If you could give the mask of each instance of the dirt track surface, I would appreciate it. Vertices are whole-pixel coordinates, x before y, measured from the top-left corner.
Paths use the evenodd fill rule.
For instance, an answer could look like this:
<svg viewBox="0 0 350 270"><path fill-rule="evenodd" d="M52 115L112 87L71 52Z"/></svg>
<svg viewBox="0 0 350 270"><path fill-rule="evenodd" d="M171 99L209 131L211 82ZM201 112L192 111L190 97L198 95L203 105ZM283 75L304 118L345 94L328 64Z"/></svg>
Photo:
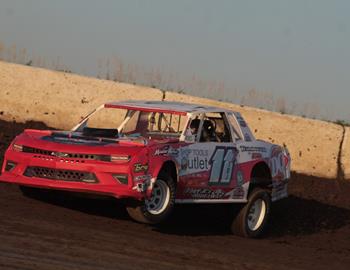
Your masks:
<svg viewBox="0 0 350 270"><path fill-rule="evenodd" d="M178 208L169 222L161 226L155 227L135 223L128 218L122 207L113 200L104 200L56 196L44 197L40 200L24 197L16 186L0 184L0 269L114 269L331 269L347 269L350 265L350 211L294 197L274 205L274 211L269 232L262 240L248 240L230 235L228 228L229 218L232 212L230 207L182 206Z"/></svg>
<svg viewBox="0 0 350 270"><path fill-rule="evenodd" d="M243 239L230 234L229 225L235 210L230 206L179 206L170 220L161 226L154 227L136 223L130 220L121 204L114 200L91 199L53 194L43 195L40 199L24 197L15 185L0 184L0 269L57 269L61 270L70 269L189 269L331 269L349 269L350 262L350 185L340 181L317 178L294 173L291 183L292 196L288 199L274 204L270 228L264 239L254 240ZM47 128L44 124L35 122L19 124L0 121L0 162L5 149L14 136L22 131L24 127Z"/></svg>

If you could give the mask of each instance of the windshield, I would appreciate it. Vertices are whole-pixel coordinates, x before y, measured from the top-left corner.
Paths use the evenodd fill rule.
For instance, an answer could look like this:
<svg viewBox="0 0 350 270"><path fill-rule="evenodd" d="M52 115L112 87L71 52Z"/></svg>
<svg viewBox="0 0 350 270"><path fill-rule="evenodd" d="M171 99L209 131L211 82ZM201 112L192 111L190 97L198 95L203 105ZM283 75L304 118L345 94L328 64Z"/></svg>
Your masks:
<svg viewBox="0 0 350 270"><path fill-rule="evenodd" d="M160 138L168 137L177 138L181 136L182 132L186 125L187 121L187 116L171 113L165 113L154 111L154 112L135 110L129 110L117 108L107 108L103 107L92 114L79 125L75 130L76 131L85 133L92 136L111 137L122 137L129 136L133 137Z"/></svg>

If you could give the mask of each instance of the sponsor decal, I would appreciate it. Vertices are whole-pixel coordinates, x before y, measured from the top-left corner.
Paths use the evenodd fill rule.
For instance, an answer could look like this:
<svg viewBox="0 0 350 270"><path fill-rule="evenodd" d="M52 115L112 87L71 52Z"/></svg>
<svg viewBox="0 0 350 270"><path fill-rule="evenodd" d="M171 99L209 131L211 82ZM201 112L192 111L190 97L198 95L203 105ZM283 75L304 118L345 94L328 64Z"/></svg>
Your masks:
<svg viewBox="0 0 350 270"><path fill-rule="evenodd" d="M201 159L197 156L195 156L191 159L187 160L187 164L186 168L191 169L193 169L198 170L196 169L204 170L208 170L208 160L207 158Z"/></svg>
<svg viewBox="0 0 350 270"><path fill-rule="evenodd" d="M244 190L243 187L236 187L233 191L232 197L230 198L235 199L241 199L243 198L245 193L244 194Z"/></svg>
<svg viewBox="0 0 350 270"><path fill-rule="evenodd" d="M187 148L183 148L182 150L181 148L180 157L180 164L181 170L186 170L188 166L189 155L191 151L191 150Z"/></svg>
<svg viewBox="0 0 350 270"><path fill-rule="evenodd" d="M184 192L185 195L189 195L190 196L194 199L222 199L225 194L226 193L221 190L222 189L214 190L206 188L186 188Z"/></svg>
<svg viewBox="0 0 350 270"><path fill-rule="evenodd" d="M241 186L239 187L237 187L233 189L229 192L226 193L225 196L227 199L243 199L244 197L245 192L243 187Z"/></svg>
<svg viewBox="0 0 350 270"><path fill-rule="evenodd" d="M209 152L207 149L191 149L191 153L195 156L208 156Z"/></svg>
<svg viewBox="0 0 350 270"><path fill-rule="evenodd" d="M180 162L181 170L209 170L209 162L208 157L209 153L208 150L204 149L191 149L185 148L187 149L182 149L180 155Z"/></svg>
<svg viewBox="0 0 350 270"><path fill-rule="evenodd" d="M201 172L206 172L210 175L208 176L210 185L229 185L234 176L232 176L238 153L237 148L233 147L229 147L219 146L214 149L214 152L210 149L202 149L198 148L194 149L188 148L184 148L180 149L179 154L177 159L180 165L180 175L190 175Z"/></svg>
<svg viewBox="0 0 350 270"><path fill-rule="evenodd" d="M139 172L143 172L147 171L149 166L148 166L147 162L146 164L137 163L135 164L134 165L134 172L138 173Z"/></svg>
<svg viewBox="0 0 350 270"><path fill-rule="evenodd" d="M211 168L209 182L210 185L217 184L229 185L232 179L232 175L233 171L235 165L238 152L237 148L231 147L217 147L214 152L210 160Z"/></svg>
<svg viewBox="0 0 350 270"><path fill-rule="evenodd" d="M162 155L168 155L168 148L166 145L166 147L159 149L156 150L154 154L155 156Z"/></svg>
<svg viewBox="0 0 350 270"><path fill-rule="evenodd" d="M272 182L273 186L272 193L272 201L274 201L282 198L287 197L287 182L288 184L287 178L289 178L290 174L288 164L286 164L285 159L285 155L283 150L284 149L279 146L274 146L271 150L270 167L273 181Z"/></svg>
<svg viewBox="0 0 350 270"><path fill-rule="evenodd" d="M271 172L273 179L277 180L281 180L285 178L286 171L286 167L284 164L282 148L278 146L276 146L272 148L271 153L270 164Z"/></svg>
<svg viewBox="0 0 350 270"><path fill-rule="evenodd" d="M267 151L268 150L264 147L247 146L242 146L244 145L240 146L240 151L243 152L248 152L252 153L253 152L257 152L266 153Z"/></svg>
<svg viewBox="0 0 350 270"><path fill-rule="evenodd" d="M154 154L156 156L164 156L168 155L170 156L177 157L179 153L179 150L167 145L162 148L156 150Z"/></svg>
<svg viewBox="0 0 350 270"><path fill-rule="evenodd" d="M147 181L147 182L151 180L152 176L153 175L148 174L147 175L143 175L135 176L134 178L134 182L142 182Z"/></svg>

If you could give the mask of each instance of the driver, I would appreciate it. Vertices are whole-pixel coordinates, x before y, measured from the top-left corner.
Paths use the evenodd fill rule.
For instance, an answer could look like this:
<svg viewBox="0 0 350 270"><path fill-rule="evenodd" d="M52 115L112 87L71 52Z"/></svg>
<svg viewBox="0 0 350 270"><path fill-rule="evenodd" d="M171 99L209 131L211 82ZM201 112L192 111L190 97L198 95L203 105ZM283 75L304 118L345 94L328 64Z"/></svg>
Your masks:
<svg viewBox="0 0 350 270"><path fill-rule="evenodd" d="M205 119L203 123L203 127L201 137L201 141L204 142L219 142L221 141L217 135L216 133L215 122L209 119Z"/></svg>
<svg viewBox="0 0 350 270"><path fill-rule="evenodd" d="M191 121L190 128L192 135L197 135L200 123L200 120L198 119L194 119Z"/></svg>

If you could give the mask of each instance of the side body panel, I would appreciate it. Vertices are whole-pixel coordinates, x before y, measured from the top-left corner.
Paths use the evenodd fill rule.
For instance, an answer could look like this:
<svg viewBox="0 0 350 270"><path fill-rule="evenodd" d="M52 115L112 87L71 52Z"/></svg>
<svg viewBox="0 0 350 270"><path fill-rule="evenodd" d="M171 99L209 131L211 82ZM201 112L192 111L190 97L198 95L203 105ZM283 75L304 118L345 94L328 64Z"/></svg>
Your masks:
<svg viewBox="0 0 350 270"><path fill-rule="evenodd" d="M288 151L284 148L273 144L255 139L243 118L239 113L233 113L240 127L240 131L244 139L229 143L205 142L181 143L169 145L163 145L150 151L150 161L157 169L152 173L154 182L162 164L166 161L171 160L176 166L178 175L177 184L177 192L176 199L177 203L203 203L246 202L252 177L252 172L255 165L262 163L267 165L271 174L270 184L272 200L274 201L283 198L287 196L287 184L290 177L290 160Z"/></svg>

